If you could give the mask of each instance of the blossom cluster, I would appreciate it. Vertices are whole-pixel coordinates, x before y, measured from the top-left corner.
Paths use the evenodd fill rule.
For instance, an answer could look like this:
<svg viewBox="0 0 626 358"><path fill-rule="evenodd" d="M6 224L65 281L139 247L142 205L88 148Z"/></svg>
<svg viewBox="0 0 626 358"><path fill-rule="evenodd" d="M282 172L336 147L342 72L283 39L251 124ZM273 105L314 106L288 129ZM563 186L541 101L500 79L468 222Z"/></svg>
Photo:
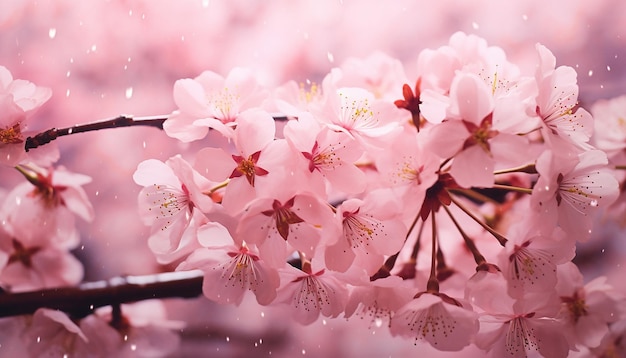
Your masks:
<svg viewBox="0 0 626 358"><path fill-rule="evenodd" d="M600 215L619 217L625 208L619 188L625 177L612 169L624 169L626 100L596 103L591 113L579 106L575 69L559 65L547 47L537 44L533 73L524 73L499 47L489 46L483 38L458 32L443 47L421 51L415 67L409 70L398 60L381 53L351 59L329 72L321 81L289 82L275 89L265 87L249 69L235 68L225 76L209 71L175 82L172 94L177 107L162 125L167 135L185 143L197 142L204 146L191 157L176 155L165 161L150 159L140 163L132 178L141 188L138 199L139 215L150 231L147 244L159 263L181 271L202 270L204 295L211 301L239 306L247 295L253 295L259 305L284 307L296 322L310 325L321 317L362 317L379 326L385 321L391 333L443 351L459 351L471 345L495 357L598 355L613 352L626 331L625 298L602 277L585 281L574 261L577 243L591 240ZM90 221L94 212L82 187L90 178L53 165L59 154L51 145L24 152L30 114L51 96L48 90L13 78L0 66L0 161L15 168L28 180L0 199L0 287L9 292L78 284L82 278L82 265L68 252L80 245L74 216ZM142 351L166 353L177 341L162 325L132 323L132 308L114 309L79 318L43 308L27 319L1 321L1 329L13 332L14 341L46 339L46 344L27 346L31 355L69 351L81 355L101 351L103 356L133 355L137 341L148 342Z"/></svg>
<svg viewBox="0 0 626 358"><path fill-rule="evenodd" d="M14 80L7 69L0 66L0 164L14 167L27 179L7 193L0 191L0 287L4 295L43 289L78 285L83 279L84 266L72 252L81 244L76 222L76 217L88 222L94 219L94 210L83 187L92 180L89 176L73 173L61 166L53 166L60 156L55 146L37 148L29 152L24 151L24 144L29 134L28 124L34 111L50 98L52 91L24 80ZM123 312L112 313L111 307L95 310L95 314L84 317L70 317L64 312L42 308L32 315L0 320L0 345L3 355L12 356L97 356L137 356L136 349L147 355L165 355L178 345L179 336L171 332L171 328L177 328L166 321L164 309L161 302L147 302L123 307Z"/></svg>
<svg viewBox="0 0 626 358"><path fill-rule="evenodd" d="M471 343L495 356L525 356L535 351L544 356L565 356L571 351L599 349L615 321L624 320L623 299L600 278L583 286L582 276L573 262L577 242L589 240L594 219L618 198L619 182L609 166L605 149L616 143L615 152L623 153L624 138L610 131L591 139L595 128L591 114L579 106L575 69L556 65L556 59L546 47L536 44L535 73L524 73L506 58L504 51L471 34L455 33L446 46L420 52L415 75L409 79L400 61L379 53L363 59L351 59L325 76L321 83L290 82L274 90L264 88L250 71L236 67L225 77L211 71L175 82L173 94L178 109L163 123L166 134L183 142L202 141L207 144L189 161L177 155L164 162L151 159L140 164L133 179L144 188L139 195L139 209L146 225L151 226L150 246L160 263L177 265L177 270L201 269L204 273L203 294L215 302L238 304L250 290L261 305L284 305L296 321L307 325L322 316L331 317L360 315L388 323L391 334L426 342L443 351L459 351Z"/></svg>

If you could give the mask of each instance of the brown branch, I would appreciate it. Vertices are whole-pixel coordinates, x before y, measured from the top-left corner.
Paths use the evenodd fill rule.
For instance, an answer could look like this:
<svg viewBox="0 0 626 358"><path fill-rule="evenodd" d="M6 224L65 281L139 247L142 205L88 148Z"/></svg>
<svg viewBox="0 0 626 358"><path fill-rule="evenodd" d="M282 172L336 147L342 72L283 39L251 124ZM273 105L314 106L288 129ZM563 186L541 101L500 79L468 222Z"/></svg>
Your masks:
<svg viewBox="0 0 626 358"><path fill-rule="evenodd" d="M14 316L34 313L38 308L47 308L61 310L77 318L83 317L92 313L95 309L100 307L157 298L193 298L201 295L203 275L201 271L182 271L150 275L117 277L102 281L84 283L76 287L45 289L37 291L16 293L0 293L0 317Z"/></svg>
<svg viewBox="0 0 626 358"><path fill-rule="evenodd" d="M134 118L129 115L121 115L111 119L59 129L54 128L47 130L32 137L28 137L25 142L25 152L46 144L54 140L59 137L73 134L112 128L136 126L150 126L163 129L163 122L167 119L167 115L140 117Z"/></svg>
<svg viewBox="0 0 626 358"><path fill-rule="evenodd" d="M163 129L163 124L169 115L161 115L141 117L134 117L130 115L121 115L111 119L85 124L77 125L60 129L53 128L40 133L32 137L28 137L25 141L25 151L28 152L30 150L49 143L59 137L64 136L98 130L124 127L139 126L151 126L159 129ZM281 115L273 115L274 121L285 121L291 118Z"/></svg>

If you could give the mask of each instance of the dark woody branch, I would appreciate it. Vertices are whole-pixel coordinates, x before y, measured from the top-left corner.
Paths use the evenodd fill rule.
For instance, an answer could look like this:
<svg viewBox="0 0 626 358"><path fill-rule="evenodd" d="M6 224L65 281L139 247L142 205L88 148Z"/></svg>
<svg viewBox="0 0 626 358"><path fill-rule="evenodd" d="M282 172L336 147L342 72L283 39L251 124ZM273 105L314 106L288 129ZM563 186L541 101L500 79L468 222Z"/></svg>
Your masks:
<svg viewBox="0 0 626 358"><path fill-rule="evenodd" d="M161 115L141 117L134 117L130 115L121 115L114 118L96 122L58 129L54 128L47 130L25 140L25 144L24 148L27 153L30 150L46 144L58 138L58 137L98 130L116 128L138 126L151 126L159 129L163 129L163 124L169 115ZM284 121L290 118L283 115L273 115L274 121Z"/></svg>
<svg viewBox="0 0 626 358"><path fill-rule="evenodd" d="M76 287L55 288L29 292L12 293L8 292L0 293L0 317L5 317L31 314L40 308L54 309L63 311L76 318L87 316L100 307L151 299L172 298L193 298L201 295L203 275L201 271L181 271L151 275L116 277L102 281L84 283Z"/></svg>

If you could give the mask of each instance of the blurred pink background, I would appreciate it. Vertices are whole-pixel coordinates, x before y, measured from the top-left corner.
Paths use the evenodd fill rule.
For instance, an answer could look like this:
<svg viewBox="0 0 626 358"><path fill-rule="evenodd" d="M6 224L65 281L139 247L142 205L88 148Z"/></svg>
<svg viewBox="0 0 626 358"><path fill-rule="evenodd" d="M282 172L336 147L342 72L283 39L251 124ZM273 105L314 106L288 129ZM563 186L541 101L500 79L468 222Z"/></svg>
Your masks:
<svg viewBox="0 0 626 358"><path fill-rule="evenodd" d="M0 4L0 63L11 71L14 77L52 88L53 96L36 115L33 126L42 130L88 122L124 114L143 115L167 114L175 108L172 98L172 87L177 78L194 77L205 69L225 74L234 66L252 67L262 82L271 88L291 79L319 81L331 69L350 57L363 57L380 50L403 61L408 77L412 78L420 50L445 45L450 35L458 30L484 37L490 45L502 47L513 62L529 72L527 59L534 60L534 43L541 42L554 52L558 65L568 65L578 69L581 103L588 108L595 100L626 94L626 2L618 0L520 1L420 1L294 0L260 1L245 0L149 1L38 1L4 0ZM92 224L81 223L83 245L76 253L85 263L87 281L125 274L145 274L160 271L146 245L147 230L139 222L135 201L140 188L131 179L138 162L148 158L166 159L179 152L189 158L201 144L184 145L151 128L129 128L77 135L58 140L62 157L60 163L75 172L91 175L94 181L85 187L96 209L96 219ZM413 343L389 336L385 327L367 330L358 319L320 321L306 328L287 324L279 312L243 303L241 308L218 306L199 300L170 303L173 317L190 321L180 356L188 356L200 349L218 356L247 356L253 353L276 356L351 356L359 352L376 356L401 355L416 351ZM8 190L21 179L16 171L0 168L0 189ZM623 273L620 250L605 257L617 258L618 266L611 266L609 274Z"/></svg>

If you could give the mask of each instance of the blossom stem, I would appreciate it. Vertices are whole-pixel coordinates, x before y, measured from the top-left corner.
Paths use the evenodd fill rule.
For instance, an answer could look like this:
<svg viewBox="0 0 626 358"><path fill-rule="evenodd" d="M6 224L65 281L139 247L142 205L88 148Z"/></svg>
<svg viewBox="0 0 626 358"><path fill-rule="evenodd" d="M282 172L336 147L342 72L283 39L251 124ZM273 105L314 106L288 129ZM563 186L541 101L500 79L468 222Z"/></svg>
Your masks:
<svg viewBox="0 0 626 358"><path fill-rule="evenodd" d="M449 190L456 193L467 196L469 198L477 200L484 203L487 202L493 203L495 204L499 204L498 201L492 198L471 189L457 188L450 188Z"/></svg>
<svg viewBox="0 0 626 358"><path fill-rule="evenodd" d="M102 281L84 283L76 287L52 288L29 292L11 293L7 292L0 294L0 317L5 317L31 314L40 308L46 308L60 310L65 312L76 318L84 317L92 313L96 308L116 305L150 299L161 298L193 298L201 295L203 275L202 271L180 271L151 275L117 277Z"/></svg>
<svg viewBox="0 0 626 358"><path fill-rule="evenodd" d="M437 278L436 272L437 264L436 266L437 252L437 230L435 218L434 214L431 215L432 231L432 237L431 260L431 269L429 278L427 283L427 287L426 291L430 293L439 293L439 282Z"/></svg>
<svg viewBox="0 0 626 358"><path fill-rule="evenodd" d="M477 265L485 264L486 260L485 257L481 254L472 239L467 235L451 212L447 206L444 206L444 208L454 224L463 238L465 244L472 254Z"/></svg>
<svg viewBox="0 0 626 358"><path fill-rule="evenodd" d="M494 184L493 187L495 189L500 189L504 190L513 191L526 194L532 194L532 189L530 188L525 188L500 184Z"/></svg>
<svg viewBox="0 0 626 358"><path fill-rule="evenodd" d="M615 168L617 170L626 170L626 165L616 165Z"/></svg>
<svg viewBox="0 0 626 358"><path fill-rule="evenodd" d="M387 259L384 263L376 273L370 277L370 281L374 281L378 279L383 278L390 276L390 272L394 267L401 250L395 254L387 258ZM405 237L404 242L405 244L416 225L417 222L420 217L419 212L415 217ZM418 243L415 244L419 246L419 238L421 234L423 227L423 222L419 233L418 239Z"/></svg>
<svg viewBox="0 0 626 358"><path fill-rule="evenodd" d="M228 179L223 182L213 187L207 192L203 192L203 194L210 196L218 190L226 187L228 184L230 180L229 181Z"/></svg>
<svg viewBox="0 0 626 358"><path fill-rule="evenodd" d="M477 217L468 209L457 200L450 194L451 201L464 212L480 225L487 231L495 237L502 246L506 246L507 239Z"/></svg>
<svg viewBox="0 0 626 358"><path fill-rule="evenodd" d="M537 174L536 168L534 163L532 164L528 164L521 166L513 168L506 169L500 170L494 172L494 175L512 173L520 173Z"/></svg>

